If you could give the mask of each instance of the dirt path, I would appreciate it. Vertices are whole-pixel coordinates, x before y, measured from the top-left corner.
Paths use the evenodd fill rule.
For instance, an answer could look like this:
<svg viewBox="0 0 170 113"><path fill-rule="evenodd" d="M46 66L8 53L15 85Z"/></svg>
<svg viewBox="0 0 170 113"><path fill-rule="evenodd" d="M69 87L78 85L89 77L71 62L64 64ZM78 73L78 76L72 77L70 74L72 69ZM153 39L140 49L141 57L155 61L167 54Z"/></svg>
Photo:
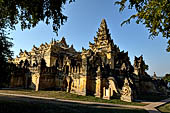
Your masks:
<svg viewBox="0 0 170 113"><path fill-rule="evenodd" d="M170 102L170 98L163 100L160 102L148 102L149 104L145 106L139 106L129 105L113 104L105 103L91 102L83 101L67 100L62 99L50 98L45 97L31 96L26 95L14 94L4 93L0 93L1 96L0 97L4 96L6 99L9 98L15 100L20 100L29 101L27 102L32 101L39 101L51 103L58 103L62 104L61 103L65 105L72 104L79 104L88 106L93 105L93 107L99 108L98 107L102 108L117 107L131 108L144 109L148 111L150 113L162 113L155 108L157 107L164 104L168 102ZM3 99L2 97L1 99Z"/></svg>
<svg viewBox="0 0 170 113"><path fill-rule="evenodd" d="M155 108L162 105L163 105L169 102L170 102L170 98L167 99L163 100L159 102L150 102L148 105L144 106L147 111L149 111L149 113L162 113Z"/></svg>

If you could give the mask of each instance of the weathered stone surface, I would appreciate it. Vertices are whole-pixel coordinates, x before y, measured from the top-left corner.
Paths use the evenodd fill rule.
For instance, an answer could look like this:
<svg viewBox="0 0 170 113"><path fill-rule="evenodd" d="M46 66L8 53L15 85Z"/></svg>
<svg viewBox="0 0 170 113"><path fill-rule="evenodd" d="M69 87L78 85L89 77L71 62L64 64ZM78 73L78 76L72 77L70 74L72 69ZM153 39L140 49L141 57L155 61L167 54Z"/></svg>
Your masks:
<svg viewBox="0 0 170 113"><path fill-rule="evenodd" d="M137 75L145 75L145 63L143 59L143 58L142 54L138 59L135 55L134 64L134 73Z"/></svg>
<svg viewBox="0 0 170 113"><path fill-rule="evenodd" d="M52 88L69 92L81 95L93 95L100 98L109 99L114 98L114 96L120 95L120 91L124 83L123 93L121 99L127 101L132 101L132 94L131 87L127 85L126 81L124 82L124 78L128 77L132 78L134 82L134 86L133 90L136 90L137 94L140 94L148 89L144 87L140 87L142 84L147 87L147 84L145 83L146 79L148 83L152 83L151 77L145 72L146 66L142 56L138 57L135 57L134 64L132 67L128 54L128 52L120 51L119 47L114 43L109 32L105 19L103 19L98 30L96 35L94 38L94 43L89 42L89 49L82 48L82 52L77 52L72 45L68 46L64 37L60 41L56 41L54 38L50 43L41 44L38 48L34 44L31 52L20 50L19 56L9 61L15 64L18 69L23 71L13 73L11 80L11 87L23 86L24 87L33 88L38 91L40 89L47 89ZM155 90L154 87L155 84L150 84L151 90Z"/></svg>
<svg viewBox="0 0 170 113"><path fill-rule="evenodd" d="M129 84L129 82L127 78L125 78L123 88L122 86L121 97L120 98L122 101L131 102L133 101L133 92Z"/></svg>

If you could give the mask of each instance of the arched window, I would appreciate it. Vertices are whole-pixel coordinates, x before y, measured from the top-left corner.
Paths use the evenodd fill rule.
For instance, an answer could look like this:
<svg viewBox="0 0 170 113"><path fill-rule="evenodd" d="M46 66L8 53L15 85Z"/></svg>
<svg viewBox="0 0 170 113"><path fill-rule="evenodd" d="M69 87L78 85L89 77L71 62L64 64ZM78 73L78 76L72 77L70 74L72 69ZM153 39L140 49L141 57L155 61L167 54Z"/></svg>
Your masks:
<svg viewBox="0 0 170 113"><path fill-rule="evenodd" d="M42 57L41 62L41 67L46 67L46 62Z"/></svg>

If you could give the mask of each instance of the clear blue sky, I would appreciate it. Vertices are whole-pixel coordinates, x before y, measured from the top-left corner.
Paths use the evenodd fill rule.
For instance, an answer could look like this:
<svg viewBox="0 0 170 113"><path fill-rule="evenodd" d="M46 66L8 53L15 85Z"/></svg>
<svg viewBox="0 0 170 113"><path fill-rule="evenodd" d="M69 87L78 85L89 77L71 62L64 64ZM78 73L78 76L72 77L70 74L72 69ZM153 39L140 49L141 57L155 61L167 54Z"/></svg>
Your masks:
<svg viewBox="0 0 170 113"><path fill-rule="evenodd" d="M73 44L77 51L81 51L82 47L88 48L89 41L93 42L93 37L96 36L96 32L99 27L102 18L105 18L113 40L115 44L119 46L121 50L128 51L129 55L132 65L133 65L134 56L139 56L142 54L146 63L149 67L148 73L153 76L153 72L156 72L158 76L162 76L166 74L166 73L170 73L170 53L166 53L167 41L166 39L164 39L160 36L153 40L148 39L149 34L146 28L141 24L137 25L134 20L129 24L122 27L120 25L123 20L127 19L130 15L136 12L127 9L121 13L119 11L119 6L114 5L115 0L76 0L76 2L65 6L64 14L68 15L68 21L63 25L59 31L59 35L57 36L53 32L52 28L49 24L48 26L41 22L37 26L37 27L30 30L21 31L18 24L16 31L12 31L11 36L15 39L13 40L14 46L12 49L14 52L14 57L19 54L20 47L24 50L30 51L33 45L39 46L41 43L50 42L52 38L59 40L64 36L69 45Z"/></svg>

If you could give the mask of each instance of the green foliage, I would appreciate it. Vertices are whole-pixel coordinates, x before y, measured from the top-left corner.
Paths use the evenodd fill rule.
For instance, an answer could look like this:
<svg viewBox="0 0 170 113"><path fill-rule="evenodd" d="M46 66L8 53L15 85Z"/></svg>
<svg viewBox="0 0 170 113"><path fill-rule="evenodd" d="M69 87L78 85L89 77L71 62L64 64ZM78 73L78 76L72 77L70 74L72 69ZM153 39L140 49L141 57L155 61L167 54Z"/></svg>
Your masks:
<svg viewBox="0 0 170 113"><path fill-rule="evenodd" d="M136 23L138 24L140 23L144 24L147 29L148 27L148 29L150 33L150 38L154 38L154 37L159 35L159 33L161 33L163 37L167 38L167 40L170 36L170 1L168 0L121 0L114 3L120 5L120 7L119 11L123 11L127 4L129 10L130 9L135 9L137 13L133 15L128 19L124 21L121 25L125 24L130 23L131 19L136 19ZM168 41L169 47L168 45L167 51L170 52L170 41Z"/></svg>
<svg viewBox="0 0 170 113"><path fill-rule="evenodd" d="M163 78L163 80L170 82L170 74L166 74Z"/></svg>
<svg viewBox="0 0 170 113"><path fill-rule="evenodd" d="M145 70L149 70L149 66L145 64L144 67Z"/></svg>
<svg viewBox="0 0 170 113"><path fill-rule="evenodd" d="M8 83L9 73L9 66L7 62L8 59L6 58L10 58L12 55L13 54L10 50L10 48L11 48L13 44L9 41L12 39L6 36L6 32L4 30L0 30L0 76L1 74L0 79L0 87L3 87L7 85L6 83Z"/></svg>
<svg viewBox="0 0 170 113"><path fill-rule="evenodd" d="M158 107L158 110L162 112L160 113L169 113L170 109L170 103L168 103L164 105Z"/></svg>
<svg viewBox="0 0 170 113"><path fill-rule="evenodd" d="M113 99L109 100L93 97L95 96L83 96L69 93L62 91L41 91L41 90L37 92L38 91L28 90L0 90L0 93L18 94L20 94L34 96L46 97L60 99L72 100L85 101L93 102L108 103L116 104L131 105L139 106L143 106L147 105L145 103L135 102L129 102L131 103L122 101L119 99Z"/></svg>
<svg viewBox="0 0 170 113"><path fill-rule="evenodd" d="M11 57L13 53L11 52L9 48L11 48L13 44L10 42L11 38L5 36L3 32L2 34L0 30L0 63L2 63L6 62L8 57Z"/></svg>
<svg viewBox="0 0 170 113"><path fill-rule="evenodd" d="M67 22L67 16L63 15L62 11L64 7L64 6L67 2L68 1L69 3L74 1L75 0L1 0L0 3L0 12L1 12L0 16L0 20L8 26L6 27L8 28L15 29L15 25L20 22L21 24L21 28L22 30L27 28L29 29L36 26L38 23L38 22L42 21L49 25L51 19L52 21L53 19L53 29L56 34L61 25L63 25L66 20Z"/></svg>
<svg viewBox="0 0 170 113"><path fill-rule="evenodd" d="M1 82L2 84L5 80L9 78L8 76L10 72L9 69L9 64L7 63L7 59L12 56L13 52L9 49L11 48L13 44L10 42L12 38L10 38L8 37L10 29L11 30L15 30L15 28L16 24L20 23L21 24L21 28L22 30L31 28L36 27L37 24L41 21L45 22L46 24L50 24L50 20L52 20L53 24L52 23L53 30L57 35L58 30L62 24L63 25L67 20L67 16L63 15L62 10L64 9L64 5L68 2L70 3L76 0L0 0L0 47L0 88L1 86Z"/></svg>
<svg viewBox="0 0 170 113"><path fill-rule="evenodd" d="M168 42L168 46L166 50L169 52L170 52L170 39Z"/></svg>

